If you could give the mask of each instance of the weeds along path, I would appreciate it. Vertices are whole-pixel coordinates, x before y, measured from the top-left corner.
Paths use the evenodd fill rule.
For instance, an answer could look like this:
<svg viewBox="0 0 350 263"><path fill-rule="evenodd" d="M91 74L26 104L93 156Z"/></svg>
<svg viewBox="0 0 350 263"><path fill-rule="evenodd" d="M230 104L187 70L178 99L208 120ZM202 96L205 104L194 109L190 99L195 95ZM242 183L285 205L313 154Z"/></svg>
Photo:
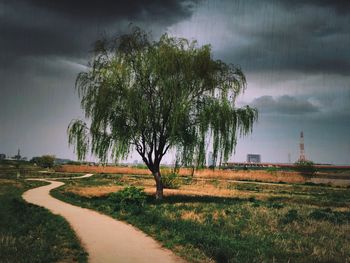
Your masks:
<svg viewBox="0 0 350 263"><path fill-rule="evenodd" d="M68 221L78 236L89 255L89 262L113 263L120 262L126 263L131 262L165 262L185 262L176 256L169 250L164 249L153 239L130 225L94 211L69 204L54 198L50 194L50 190L54 189L65 184L63 182L53 181L42 179L31 179L36 180L46 181L52 184L25 191L23 195L24 200L30 203L44 207L51 211L52 213L61 215ZM92 176L90 173L79 178Z"/></svg>

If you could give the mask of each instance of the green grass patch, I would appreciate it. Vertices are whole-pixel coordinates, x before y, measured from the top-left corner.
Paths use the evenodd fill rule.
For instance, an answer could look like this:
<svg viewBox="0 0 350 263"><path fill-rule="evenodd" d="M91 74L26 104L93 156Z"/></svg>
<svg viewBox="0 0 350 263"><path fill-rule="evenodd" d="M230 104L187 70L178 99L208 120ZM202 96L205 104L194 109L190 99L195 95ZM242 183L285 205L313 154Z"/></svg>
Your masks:
<svg viewBox="0 0 350 263"><path fill-rule="evenodd" d="M87 262L87 255L80 245L78 240L68 224L63 217L51 214L48 210L25 202L21 197L21 194L28 189L46 184L42 182L38 182L17 180L6 180L0 179L0 262Z"/></svg>

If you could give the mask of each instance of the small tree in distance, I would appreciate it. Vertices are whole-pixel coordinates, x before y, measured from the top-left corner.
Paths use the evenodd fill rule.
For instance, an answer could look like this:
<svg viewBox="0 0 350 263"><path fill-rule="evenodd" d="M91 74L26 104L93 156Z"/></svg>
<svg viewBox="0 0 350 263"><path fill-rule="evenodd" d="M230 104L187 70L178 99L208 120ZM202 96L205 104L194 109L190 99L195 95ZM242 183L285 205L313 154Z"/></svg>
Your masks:
<svg viewBox="0 0 350 263"><path fill-rule="evenodd" d="M211 49L209 45L198 47L195 41L191 42L185 39L169 37L166 33L157 41L151 41L148 34L136 27L130 33L111 40L103 39L96 42L94 52L87 71L79 74L76 81L76 88L81 99L81 105L85 113L85 117L92 121L89 126L82 120L73 120L68 127L69 143L74 145L79 159L83 159L89 151L104 162L110 157L116 160L126 158L131 150L135 149L154 176L156 184L156 198L163 198L163 186L160 171L160 166L163 156L171 149L176 151L184 165L195 163L199 166L205 164L206 148L208 138L212 138L214 163L218 156L225 161L234 150L238 134L245 135L252 131L252 126L257 117L257 110L248 106L236 109L235 102L236 98L246 87L245 77L240 68L212 59Z"/></svg>
<svg viewBox="0 0 350 263"><path fill-rule="evenodd" d="M40 166L46 168L52 168L54 165L56 157L53 155L43 155L40 157L33 157L30 161L31 163L35 163Z"/></svg>
<svg viewBox="0 0 350 263"><path fill-rule="evenodd" d="M298 160L298 161L294 163L296 171L298 171L302 173L303 175L307 175L311 176L315 174L317 171L313 161L307 160Z"/></svg>

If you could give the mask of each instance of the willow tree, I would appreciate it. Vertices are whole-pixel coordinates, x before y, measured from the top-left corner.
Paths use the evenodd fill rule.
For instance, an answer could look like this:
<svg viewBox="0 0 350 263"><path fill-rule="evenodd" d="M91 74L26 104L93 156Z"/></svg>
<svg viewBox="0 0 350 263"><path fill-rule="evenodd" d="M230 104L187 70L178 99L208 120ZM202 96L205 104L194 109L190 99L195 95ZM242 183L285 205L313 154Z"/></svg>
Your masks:
<svg viewBox="0 0 350 263"><path fill-rule="evenodd" d="M83 159L88 152L96 156L102 161L107 161L109 157L115 160L126 158L131 151L136 150L153 175L156 183L156 198L163 198L163 187L160 169L162 158L170 149L177 154L184 165L195 163L202 166L205 162L206 151L209 141L212 145L214 163L219 156L225 161L234 150L238 136L247 134L252 131L253 124L257 117L257 110L248 106L239 109L235 105L236 98L246 87L246 79L240 68L212 58L210 45L198 46L195 41L171 37L166 34L162 35L158 41L151 41L149 35L135 27L130 34L123 35L115 39L97 41L88 70L79 74L76 80L76 88L81 99L81 105L87 119L92 122L88 126L83 120L73 120L68 127L69 143L74 145L79 159Z"/></svg>

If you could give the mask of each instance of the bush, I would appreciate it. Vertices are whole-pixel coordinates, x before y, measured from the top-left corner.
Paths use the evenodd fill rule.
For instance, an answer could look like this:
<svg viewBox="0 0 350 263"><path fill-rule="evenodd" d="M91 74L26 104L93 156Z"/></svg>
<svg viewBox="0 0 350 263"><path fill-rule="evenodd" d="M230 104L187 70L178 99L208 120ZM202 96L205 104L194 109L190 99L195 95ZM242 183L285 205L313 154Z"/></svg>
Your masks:
<svg viewBox="0 0 350 263"><path fill-rule="evenodd" d="M44 155L40 157L34 157L29 161L32 163L34 163L44 168L52 168L54 165L56 157L53 155Z"/></svg>
<svg viewBox="0 0 350 263"><path fill-rule="evenodd" d="M122 210L131 212L135 213L139 213L141 211L145 204L146 200L146 195L143 188L139 188L134 186L129 186L118 192L112 194L109 199L114 202L116 203L115 209L118 210Z"/></svg>
<svg viewBox="0 0 350 263"><path fill-rule="evenodd" d="M295 221L300 219L300 217L297 211L298 210L291 209L293 210L289 210L284 216L284 217L280 219L280 223L284 224L288 224Z"/></svg>
<svg viewBox="0 0 350 263"><path fill-rule="evenodd" d="M165 188L172 189L176 189L180 188L181 184L181 180L178 175L177 173L169 173L171 174L166 174L162 176L162 181L164 189Z"/></svg>
<svg viewBox="0 0 350 263"><path fill-rule="evenodd" d="M267 207L276 209L280 209L284 207L284 204L283 203L279 203L271 202L273 203L269 203L267 206ZM296 211L294 210L290 210L289 212L291 211ZM293 213L295 212L291 212Z"/></svg>
<svg viewBox="0 0 350 263"><path fill-rule="evenodd" d="M297 161L295 164L295 170L300 172L305 175L314 175L316 172L317 171L315 167L313 162L311 161L307 161L307 160L305 161Z"/></svg>
<svg viewBox="0 0 350 263"><path fill-rule="evenodd" d="M327 209L317 209L312 212L309 214L309 218L314 220L321 221L328 221L335 224L340 224L349 223L350 221L350 212L346 211L345 212L339 211L334 211L329 208L325 208Z"/></svg>
<svg viewBox="0 0 350 263"><path fill-rule="evenodd" d="M131 167L134 167L132 168L143 169L148 169L148 167L144 164L137 164Z"/></svg>
<svg viewBox="0 0 350 263"><path fill-rule="evenodd" d="M275 167L268 167L266 170L266 172L273 174L274 174L279 170Z"/></svg>
<svg viewBox="0 0 350 263"><path fill-rule="evenodd" d="M193 177L185 177L184 179L183 177L182 183L186 185L191 185L193 182Z"/></svg>

